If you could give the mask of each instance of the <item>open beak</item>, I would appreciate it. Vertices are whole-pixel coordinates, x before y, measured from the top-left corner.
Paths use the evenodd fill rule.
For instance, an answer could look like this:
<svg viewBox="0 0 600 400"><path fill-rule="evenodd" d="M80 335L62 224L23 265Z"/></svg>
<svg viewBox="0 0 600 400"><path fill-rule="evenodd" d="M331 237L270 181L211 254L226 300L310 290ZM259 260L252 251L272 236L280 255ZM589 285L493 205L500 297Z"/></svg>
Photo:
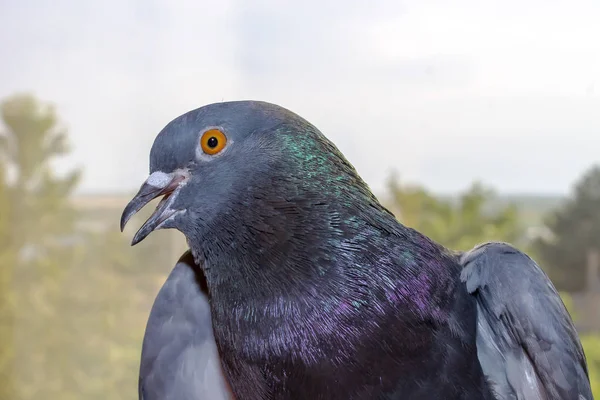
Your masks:
<svg viewBox="0 0 600 400"><path fill-rule="evenodd" d="M169 174L159 171L153 172L142 185L138 192L125 208L122 214L120 224L121 231L123 231L130 218L151 201L160 196L164 196L158 204L156 209L149 219L144 223L134 236L131 244L132 246L140 242L144 239L153 231L159 229L169 219L180 211L172 209L171 206L179 193L181 187L185 185L188 177L186 171L179 170Z"/></svg>

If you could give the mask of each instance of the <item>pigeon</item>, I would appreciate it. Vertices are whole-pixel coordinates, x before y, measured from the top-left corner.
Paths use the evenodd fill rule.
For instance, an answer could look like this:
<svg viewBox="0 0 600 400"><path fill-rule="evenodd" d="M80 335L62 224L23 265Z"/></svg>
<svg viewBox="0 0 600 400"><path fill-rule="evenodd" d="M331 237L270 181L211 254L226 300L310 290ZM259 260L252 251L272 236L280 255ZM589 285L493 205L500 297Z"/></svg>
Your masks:
<svg viewBox="0 0 600 400"><path fill-rule="evenodd" d="M593 400L585 356L571 318L550 280L531 258L508 243L488 242L464 252L450 250L403 224L380 203L349 161L314 125L286 108L262 101L232 101L206 105L175 118L158 134L150 151L150 175L121 214L121 231L134 214L154 199L161 198L154 212L133 237L133 246L157 229L176 229L185 235L189 249L180 259L160 291L151 310L143 341L138 394L143 400L388 399Z"/></svg>

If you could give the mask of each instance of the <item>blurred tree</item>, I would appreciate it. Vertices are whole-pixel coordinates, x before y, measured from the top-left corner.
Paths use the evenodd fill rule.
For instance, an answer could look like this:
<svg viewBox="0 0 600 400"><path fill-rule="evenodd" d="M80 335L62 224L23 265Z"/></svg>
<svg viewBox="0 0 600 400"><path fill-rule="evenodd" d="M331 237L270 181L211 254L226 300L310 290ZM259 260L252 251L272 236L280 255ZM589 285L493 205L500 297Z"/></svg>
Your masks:
<svg viewBox="0 0 600 400"><path fill-rule="evenodd" d="M594 398L600 398L600 336L597 334L586 334L580 336L581 342L585 353L590 381ZM565 292L561 292L560 294L566 307L574 321L579 320L579 315L575 312L571 295Z"/></svg>
<svg viewBox="0 0 600 400"><path fill-rule="evenodd" d="M598 398L600 395L600 336L596 334L596 335L587 334L581 336L581 341L586 357L591 385L594 398Z"/></svg>
<svg viewBox="0 0 600 400"><path fill-rule="evenodd" d="M494 192L484 187L479 183L475 183L456 199L445 199L434 196L422 187L415 185L405 185L401 184L396 174L392 174L388 181L388 189L391 196L389 207L402 223L419 231L447 247L458 250L467 250L479 243L492 240L497 241L503 241L518 244L523 236L523 230L518 220L518 212L514 205L494 209L489 206L494 198Z"/></svg>
<svg viewBox="0 0 600 400"><path fill-rule="evenodd" d="M0 258L2 274L2 321L0 367L0 399L19 399L22 394L17 393L17 372L26 364L21 353L17 361L14 355L21 342L25 343L23 333L31 333L32 341L26 342L29 357L36 354L36 348L48 335L43 318L29 318L31 309L46 303L49 296L57 293L57 280L62 272L61 264L69 261L71 250L64 242L72 233L75 214L67 199L78 180L79 171L73 171L62 177L55 176L51 164L53 160L66 154L68 150L65 132L58 127L56 114L51 106L41 104L32 96L20 94L8 98L0 104L0 113L4 126L0 136L0 212L2 219L0 230L3 239L0 243ZM54 312L46 307L42 307L49 318Z"/></svg>
<svg viewBox="0 0 600 400"><path fill-rule="evenodd" d="M53 108L27 95L16 95L0 103L0 114L5 125L0 134L0 400L54 400L99 399L123 400L137 398L137 376L142 335L153 299L174 261L172 252L164 251L168 233L161 232L133 249L129 248L129 236L119 234L118 225L120 209L106 209L99 205L79 211L73 204L71 195L79 179L79 169L58 177L54 172L53 162L68 153L66 131L60 129L57 116ZM147 217L151 210L144 210L138 218Z"/></svg>
<svg viewBox="0 0 600 400"><path fill-rule="evenodd" d="M547 266L549 275L559 290L570 291L579 291L585 289L587 285L593 286L598 284L598 256L600 249L600 166L593 166L576 183L572 194L564 205L546 218L546 225L551 232L550 236L537 239L534 244L535 248Z"/></svg>
<svg viewBox="0 0 600 400"><path fill-rule="evenodd" d="M15 398L14 394L15 392L13 372L14 367L13 363L14 359L14 309L13 286L14 256L7 248L10 238L10 227L6 215L8 214L10 205L7 188L4 183L6 174L4 165L0 162L0 399L8 399Z"/></svg>

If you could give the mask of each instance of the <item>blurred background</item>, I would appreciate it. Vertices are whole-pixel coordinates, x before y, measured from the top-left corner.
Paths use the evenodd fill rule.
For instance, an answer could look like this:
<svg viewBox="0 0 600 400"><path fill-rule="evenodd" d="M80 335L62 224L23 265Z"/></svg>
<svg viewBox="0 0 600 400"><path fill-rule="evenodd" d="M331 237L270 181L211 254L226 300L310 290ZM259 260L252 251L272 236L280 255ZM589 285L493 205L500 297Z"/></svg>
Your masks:
<svg viewBox="0 0 600 400"><path fill-rule="evenodd" d="M399 220L450 247L465 250L484 240L510 241L533 256L551 277L576 321L586 352L596 396L600 396L600 28L600 3L594 0L548 1L415 0L362 2L351 0L287 2L272 0L172 0L90 1L60 0L1 0L0 13L0 400L137 399L137 378L141 341L152 300L185 246L181 233L161 230L134 248L128 247L133 233L153 207L148 207L123 235L117 227L121 210L147 175L149 148L160 129L178 115L208 103L240 99L261 99L285 106L311 121L333 140Z"/></svg>

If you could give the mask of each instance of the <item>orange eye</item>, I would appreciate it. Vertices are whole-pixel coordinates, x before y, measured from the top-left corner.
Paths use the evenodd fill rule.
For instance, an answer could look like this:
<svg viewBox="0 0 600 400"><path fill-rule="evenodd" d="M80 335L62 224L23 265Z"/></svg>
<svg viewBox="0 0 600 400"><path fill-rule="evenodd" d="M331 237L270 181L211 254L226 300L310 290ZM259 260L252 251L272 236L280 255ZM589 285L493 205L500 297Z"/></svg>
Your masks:
<svg viewBox="0 0 600 400"><path fill-rule="evenodd" d="M224 133L216 129L211 129L202 134L200 141L201 147L203 151L207 154L212 155L216 154L223 150L227 142L227 139Z"/></svg>

